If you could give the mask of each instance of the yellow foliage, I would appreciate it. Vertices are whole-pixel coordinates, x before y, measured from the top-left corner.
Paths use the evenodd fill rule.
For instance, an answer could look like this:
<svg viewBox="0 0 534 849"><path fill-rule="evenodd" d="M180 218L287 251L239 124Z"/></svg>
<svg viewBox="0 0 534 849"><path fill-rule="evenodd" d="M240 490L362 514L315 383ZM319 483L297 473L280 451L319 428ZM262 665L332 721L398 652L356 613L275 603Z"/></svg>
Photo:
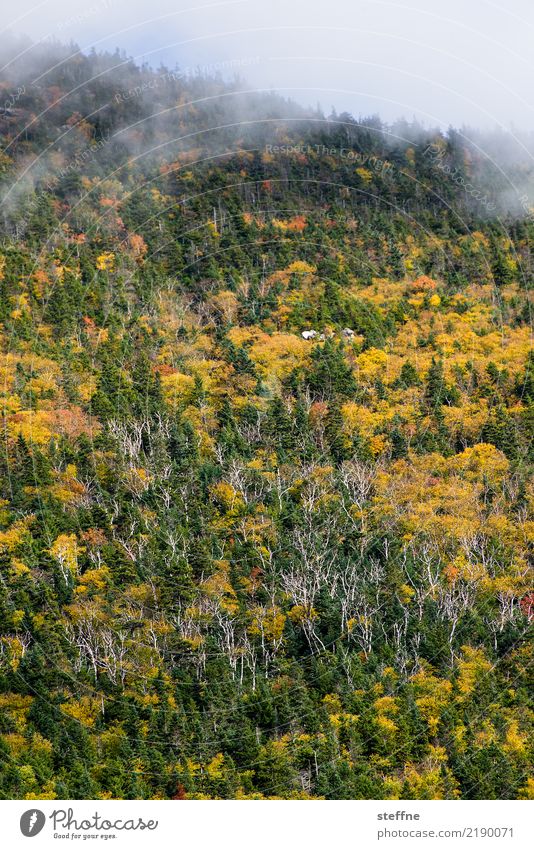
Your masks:
<svg viewBox="0 0 534 849"><path fill-rule="evenodd" d="M394 697L385 695L381 697L374 702L374 706L379 714L389 714L396 715L399 711L399 707Z"/></svg>
<svg viewBox="0 0 534 849"><path fill-rule="evenodd" d="M359 175L365 184L371 183L372 177L372 172L365 168L361 167L355 169L357 174Z"/></svg>
<svg viewBox="0 0 534 849"><path fill-rule="evenodd" d="M230 564L226 561L216 561L217 569L213 575L203 581L201 585L202 590L211 598L217 599L222 609L230 613L235 613L238 609L239 605L235 591L230 582L229 576Z"/></svg>
<svg viewBox="0 0 534 849"><path fill-rule="evenodd" d="M396 461L383 471L379 471L375 478L376 492L373 507L379 516L390 517L405 527L405 539L410 539L412 534L426 533L432 536L441 547L449 539L459 540L468 538L485 527L486 522L481 505L481 493L484 480L492 480L496 483L500 482L509 464L503 454L494 447L480 444L448 459L437 453L410 457L409 461L403 460ZM498 505L497 499L494 504L494 512Z"/></svg>
<svg viewBox="0 0 534 849"><path fill-rule="evenodd" d="M177 372L169 374L163 374L161 377L161 384L167 401L175 405L184 401L190 394L194 385L194 378L190 375L183 374Z"/></svg>
<svg viewBox="0 0 534 849"><path fill-rule="evenodd" d="M341 410L345 426L350 434L353 434L357 431L364 436L369 438L373 435L375 427L379 425L379 420L375 413L374 413L366 407L350 401L342 405Z"/></svg>
<svg viewBox="0 0 534 849"><path fill-rule="evenodd" d="M315 621L319 618L317 613L314 608L302 605L294 605L288 613L288 617L293 623L301 625L305 622Z"/></svg>
<svg viewBox="0 0 534 849"><path fill-rule="evenodd" d="M525 800L534 800L534 778L528 778L526 784L519 792L519 798Z"/></svg>
<svg viewBox="0 0 534 849"><path fill-rule="evenodd" d="M20 434L28 443L35 443L39 445L44 445L48 443L52 436L52 431L50 427L51 421L51 417L49 412L40 410L36 412L28 410L24 410L17 413L11 417L8 423L8 431L13 438L17 438Z"/></svg>
<svg viewBox="0 0 534 849"><path fill-rule="evenodd" d="M102 707L101 702L89 696L82 696L76 701L61 704L61 711L78 722L86 727L93 727L96 719Z"/></svg>
<svg viewBox="0 0 534 849"><path fill-rule="evenodd" d="M26 738L19 734L12 733L4 734L2 738L4 743L8 746L11 753L15 755L19 754L23 751L26 746Z"/></svg>
<svg viewBox="0 0 534 849"><path fill-rule="evenodd" d="M506 732L505 741L503 745L503 749L511 754L520 755L526 754L525 746L528 742L528 736L519 731L518 723L516 720L512 720L509 725Z"/></svg>
<svg viewBox="0 0 534 849"><path fill-rule="evenodd" d="M455 779L449 771L445 770L448 786L446 788L443 766L445 759L443 749L431 747L431 756L420 766L409 764L405 767L403 775L409 798L424 800L438 800L452 797L456 798L460 795Z"/></svg>
<svg viewBox="0 0 534 849"><path fill-rule="evenodd" d="M362 353L356 358L357 372L358 379L371 382L384 375L387 367L388 359L388 355L382 350L374 348L370 348Z"/></svg>
<svg viewBox="0 0 534 849"><path fill-rule="evenodd" d="M114 267L115 255L111 252L104 252L97 257L96 264L97 269L101 271L112 271Z"/></svg>
<svg viewBox="0 0 534 849"><path fill-rule="evenodd" d="M12 569L17 576L30 573L29 567L17 558L12 558L10 565Z"/></svg>
<svg viewBox="0 0 534 849"><path fill-rule="evenodd" d="M484 748L497 741L497 734L494 725L488 718L482 721L480 728L479 728L474 735L474 745L477 747Z"/></svg>
<svg viewBox="0 0 534 849"><path fill-rule="evenodd" d="M376 457L383 453L387 445L385 437L381 435L372 435L369 440L369 447L373 457Z"/></svg>
<svg viewBox="0 0 534 849"><path fill-rule="evenodd" d="M316 272L316 266L302 260L298 260L293 262L287 267L286 271L291 274L295 273L300 274L312 274Z"/></svg>
<svg viewBox="0 0 534 849"><path fill-rule="evenodd" d="M30 521L28 517L13 523L10 528L5 531L0 531L0 553L11 552L15 551L18 545L23 541L27 534Z"/></svg>
<svg viewBox="0 0 534 849"><path fill-rule="evenodd" d="M445 679L441 679L424 670L422 670L410 679L416 694L416 703L422 715L428 723L429 730L432 734L436 733L439 723L441 713L446 706L450 698L452 690L452 686L451 682Z"/></svg>
<svg viewBox="0 0 534 849"><path fill-rule="evenodd" d="M323 699L323 703L329 715L330 714L340 714L342 711L342 706L340 698L337 694L326 694Z"/></svg>
<svg viewBox="0 0 534 849"><path fill-rule="evenodd" d="M57 799L57 795L55 791L55 779L50 779L44 783L42 792L37 792L33 791L26 794L24 798L27 800L53 800Z"/></svg>
<svg viewBox="0 0 534 849"><path fill-rule="evenodd" d="M269 642L276 643L282 639L286 620L286 616L276 607L253 607L250 613L251 619L251 623L248 628L249 633L254 636L261 636Z"/></svg>
<svg viewBox="0 0 534 849"><path fill-rule="evenodd" d="M12 619L13 626L16 630L21 625L24 619L25 614L24 610L18 609L13 612L11 617Z"/></svg>
<svg viewBox="0 0 534 849"><path fill-rule="evenodd" d="M244 504L243 499L230 483L224 481L220 481L210 486L210 491L214 500L218 503L228 512L237 512Z"/></svg>
<svg viewBox="0 0 534 849"><path fill-rule="evenodd" d="M403 789L403 781L399 778L389 776L385 776L383 780L384 798L393 800L400 799Z"/></svg>
<svg viewBox="0 0 534 849"><path fill-rule="evenodd" d="M381 714L375 720L378 727L381 733L383 733L386 737L390 737L397 733L398 729L397 725L388 717Z"/></svg>
<svg viewBox="0 0 534 849"><path fill-rule="evenodd" d="M79 503L85 493L85 486L76 479L77 471L76 466L69 464L64 472L58 474L58 482L51 487L51 491L62 503L69 504L74 504Z"/></svg>
<svg viewBox="0 0 534 849"><path fill-rule="evenodd" d="M466 696L472 693L480 679L489 674L492 668L491 664L486 658L482 649L477 649L470 646L462 646L462 657L458 662L458 689L462 696Z"/></svg>
<svg viewBox="0 0 534 849"><path fill-rule="evenodd" d="M0 639L0 647L5 647L6 652L9 665L15 672L18 668L21 660L25 652L25 646L17 636L2 636Z"/></svg>
<svg viewBox="0 0 534 849"><path fill-rule="evenodd" d="M273 218L271 224L277 229L283 232L287 231L292 232L302 232L306 226L306 218L300 214L286 221L283 221L279 219Z"/></svg>
<svg viewBox="0 0 534 849"><path fill-rule="evenodd" d="M209 777L215 779L224 778L224 755L218 752L206 767L206 771Z"/></svg>
<svg viewBox="0 0 534 849"><path fill-rule="evenodd" d="M86 550L79 546L76 535L73 533L69 535L63 533L56 539L50 548L49 552L59 565L64 573L70 572L74 577L77 573L79 568L78 563L78 556Z"/></svg>
<svg viewBox="0 0 534 849"><path fill-rule="evenodd" d="M493 482L498 483L509 469L509 462L502 452L490 444L480 443L474 446L451 458L448 464L451 469L456 469L468 480L479 480L483 474Z"/></svg>
<svg viewBox="0 0 534 849"><path fill-rule="evenodd" d="M407 584L402 584L397 591L399 598L403 604L408 604L412 599L415 594L415 590Z"/></svg>
<svg viewBox="0 0 534 849"><path fill-rule="evenodd" d="M268 381L274 378L282 379L288 376L293 369L303 364L308 358L310 350L309 343L296 335L276 332L270 335L256 328L232 328L227 335L237 346L250 341L249 355L258 368L262 377Z"/></svg>
<svg viewBox="0 0 534 849"><path fill-rule="evenodd" d="M462 434L466 437L473 439L477 437L488 418L488 404L486 398L478 398L476 402L471 402L465 399L460 406L453 406L443 405L442 410L445 423L448 429L455 431Z"/></svg>
<svg viewBox="0 0 534 849"><path fill-rule="evenodd" d="M237 317L238 305L238 299L234 292L228 290L224 290L210 297L207 302L218 312L225 322L229 323L233 323Z"/></svg>
<svg viewBox="0 0 534 849"><path fill-rule="evenodd" d="M100 568L87 570L79 578L79 585L76 589L77 593L83 588L84 592L88 587L98 591L99 591L105 588L109 581L110 574L108 568L104 566Z"/></svg>

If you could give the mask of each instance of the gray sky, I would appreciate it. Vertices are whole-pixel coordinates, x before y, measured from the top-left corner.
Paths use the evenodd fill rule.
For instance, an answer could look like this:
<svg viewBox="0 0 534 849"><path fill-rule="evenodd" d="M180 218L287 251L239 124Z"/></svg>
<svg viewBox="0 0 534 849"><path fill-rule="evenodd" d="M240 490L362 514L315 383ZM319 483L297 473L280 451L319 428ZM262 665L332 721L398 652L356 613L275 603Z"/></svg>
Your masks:
<svg viewBox="0 0 534 849"><path fill-rule="evenodd" d="M358 116L377 112L386 120L415 116L429 125L468 124L472 126L534 129L534 2L528 0L384 0L178 0L16 0L5 7L0 30L7 29L39 39L55 37L63 41L75 40L83 49L124 49L129 53L156 66L163 62L171 67L220 66L227 77L233 72L222 65L229 62L255 88L273 88L303 103L349 111Z"/></svg>

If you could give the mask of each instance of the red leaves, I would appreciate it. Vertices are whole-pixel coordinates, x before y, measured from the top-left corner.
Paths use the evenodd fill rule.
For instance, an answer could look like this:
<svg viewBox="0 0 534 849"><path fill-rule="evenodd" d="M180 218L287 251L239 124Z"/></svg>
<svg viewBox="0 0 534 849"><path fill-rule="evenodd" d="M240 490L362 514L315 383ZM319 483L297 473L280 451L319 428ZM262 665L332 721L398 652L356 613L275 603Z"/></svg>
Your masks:
<svg viewBox="0 0 534 849"><path fill-rule="evenodd" d="M521 599L520 603L520 607L524 615L531 621L534 617L534 590L528 593Z"/></svg>

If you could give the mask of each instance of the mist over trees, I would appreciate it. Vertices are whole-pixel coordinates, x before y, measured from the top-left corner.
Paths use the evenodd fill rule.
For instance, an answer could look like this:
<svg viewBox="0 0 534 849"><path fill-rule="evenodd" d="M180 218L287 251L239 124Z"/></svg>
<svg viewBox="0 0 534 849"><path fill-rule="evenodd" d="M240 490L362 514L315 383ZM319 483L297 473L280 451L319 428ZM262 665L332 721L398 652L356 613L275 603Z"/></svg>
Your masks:
<svg viewBox="0 0 534 849"><path fill-rule="evenodd" d="M121 53L82 55L74 45L43 44L19 60L17 43L5 46L0 97L0 310L2 439L0 449L0 793L3 798L324 798L445 799L532 798L532 590L534 365L531 326L534 222L522 190L531 178L527 159L506 151L497 140L465 130L448 132L304 109L273 93L249 93L245 81L138 66Z"/></svg>

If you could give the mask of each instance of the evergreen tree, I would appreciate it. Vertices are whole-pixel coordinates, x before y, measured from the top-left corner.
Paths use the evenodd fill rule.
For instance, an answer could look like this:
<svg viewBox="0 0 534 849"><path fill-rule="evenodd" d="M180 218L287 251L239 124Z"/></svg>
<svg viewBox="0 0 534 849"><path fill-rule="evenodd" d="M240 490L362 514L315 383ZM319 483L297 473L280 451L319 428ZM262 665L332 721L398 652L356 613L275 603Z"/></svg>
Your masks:
<svg viewBox="0 0 534 849"><path fill-rule="evenodd" d="M306 383L312 393L318 398L331 399L337 396L345 398L355 397L358 387L350 366L346 363L342 346L336 344L331 340L326 340L323 346L316 346L312 353L312 368L305 378Z"/></svg>

